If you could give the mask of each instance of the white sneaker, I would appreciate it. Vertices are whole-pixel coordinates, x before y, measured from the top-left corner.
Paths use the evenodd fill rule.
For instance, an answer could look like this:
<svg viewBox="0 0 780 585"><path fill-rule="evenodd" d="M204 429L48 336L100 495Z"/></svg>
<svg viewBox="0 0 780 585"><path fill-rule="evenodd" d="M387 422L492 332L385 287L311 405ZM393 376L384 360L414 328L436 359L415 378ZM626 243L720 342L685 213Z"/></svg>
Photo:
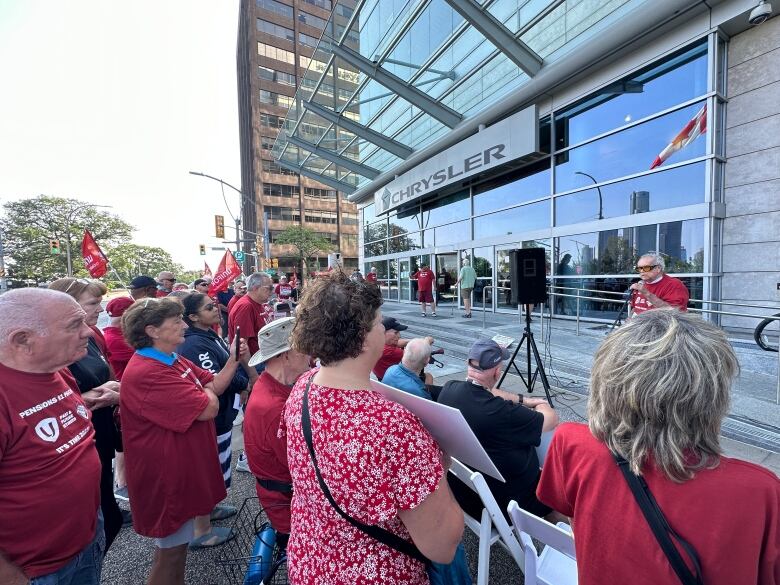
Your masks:
<svg viewBox="0 0 780 585"><path fill-rule="evenodd" d="M243 408L239 409L238 413L235 419L234 418L233 426L239 426L243 423L244 417Z"/></svg>
<svg viewBox="0 0 780 585"><path fill-rule="evenodd" d="M236 465L236 471L250 473L250 469L248 463L248 461L246 457L245 452L242 452L240 456Z"/></svg>

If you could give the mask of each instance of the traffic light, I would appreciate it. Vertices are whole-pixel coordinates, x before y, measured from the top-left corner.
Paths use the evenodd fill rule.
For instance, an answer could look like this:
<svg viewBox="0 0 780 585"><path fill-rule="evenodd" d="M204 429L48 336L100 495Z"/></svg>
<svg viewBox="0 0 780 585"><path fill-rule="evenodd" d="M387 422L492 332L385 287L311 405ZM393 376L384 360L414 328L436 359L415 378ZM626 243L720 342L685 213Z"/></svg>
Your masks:
<svg viewBox="0 0 780 585"><path fill-rule="evenodd" d="M278 268L278 258L275 258L271 259L271 264L272 268Z"/></svg>
<svg viewBox="0 0 780 585"><path fill-rule="evenodd" d="M215 215L215 234L217 238L225 238L224 231L224 216L219 215Z"/></svg>
<svg viewBox="0 0 780 585"><path fill-rule="evenodd" d="M199 245L200 255L206 255L206 247L204 244L201 244Z"/></svg>
<svg viewBox="0 0 780 585"><path fill-rule="evenodd" d="M61 253L60 244L59 240L52 239L51 241L50 239L50 253L53 255L58 255Z"/></svg>

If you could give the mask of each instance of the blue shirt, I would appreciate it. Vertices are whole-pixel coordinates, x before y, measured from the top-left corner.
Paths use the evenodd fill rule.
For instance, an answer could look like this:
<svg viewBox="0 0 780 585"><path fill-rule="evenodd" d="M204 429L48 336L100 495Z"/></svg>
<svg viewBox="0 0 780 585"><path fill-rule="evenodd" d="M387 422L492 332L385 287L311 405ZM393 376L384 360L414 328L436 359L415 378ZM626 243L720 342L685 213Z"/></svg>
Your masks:
<svg viewBox="0 0 780 585"><path fill-rule="evenodd" d="M392 387L432 401L432 397L427 391L424 384L417 374L407 368L402 364L396 364L387 369L386 373L382 379L382 383Z"/></svg>

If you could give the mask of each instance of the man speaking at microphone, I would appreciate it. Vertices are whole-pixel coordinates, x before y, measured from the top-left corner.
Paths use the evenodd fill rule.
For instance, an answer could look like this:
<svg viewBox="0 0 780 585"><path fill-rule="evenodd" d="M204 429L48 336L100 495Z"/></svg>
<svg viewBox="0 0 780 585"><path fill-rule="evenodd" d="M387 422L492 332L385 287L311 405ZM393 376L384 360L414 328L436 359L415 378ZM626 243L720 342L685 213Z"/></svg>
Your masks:
<svg viewBox="0 0 780 585"><path fill-rule="evenodd" d="M630 286L631 296L631 314L635 315L652 309L664 307L674 307L682 311L686 311L689 298L689 292L685 285L678 279L664 273L665 263L661 255L655 252L649 252L639 258L636 267L640 280Z"/></svg>

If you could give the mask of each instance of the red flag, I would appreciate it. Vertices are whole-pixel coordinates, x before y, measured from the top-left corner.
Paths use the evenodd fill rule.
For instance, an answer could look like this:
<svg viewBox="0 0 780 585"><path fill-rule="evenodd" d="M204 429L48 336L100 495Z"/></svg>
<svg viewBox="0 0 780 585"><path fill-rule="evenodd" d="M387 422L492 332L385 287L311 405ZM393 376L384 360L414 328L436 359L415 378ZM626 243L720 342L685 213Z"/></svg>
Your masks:
<svg viewBox="0 0 780 585"><path fill-rule="evenodd" d="M211 270L207 263L207 262L204 261L204 269L203 276L205 276L212 277L213 275Z"/></svg>
<svg viewBox="0 0 780 585"><path fill-rule="evenodd" d="M108 265L108 259L98 245L89 231L85 230L82 242L81 249L82 256L87 270L93 278L99 278L106 274Z"/></svg>
<svg viewBox="0 0 780 585"><path fill-rule="evenodd" d="M228 288L229 284L242 273L240 266L237 263L232 253L228 249L223 257L218 268L217 272L212 281L207 294L211 296Z"/></svg>
<svg viewBox="0 0 780 585"><path fill-rule="evenodd" d="M651 170L659 166L674 153L689 145L692 142L700 135L706 133L706 129L707 109L705 104L693 118L689 121L672 141L655 159L651 165Z"/></svg>

